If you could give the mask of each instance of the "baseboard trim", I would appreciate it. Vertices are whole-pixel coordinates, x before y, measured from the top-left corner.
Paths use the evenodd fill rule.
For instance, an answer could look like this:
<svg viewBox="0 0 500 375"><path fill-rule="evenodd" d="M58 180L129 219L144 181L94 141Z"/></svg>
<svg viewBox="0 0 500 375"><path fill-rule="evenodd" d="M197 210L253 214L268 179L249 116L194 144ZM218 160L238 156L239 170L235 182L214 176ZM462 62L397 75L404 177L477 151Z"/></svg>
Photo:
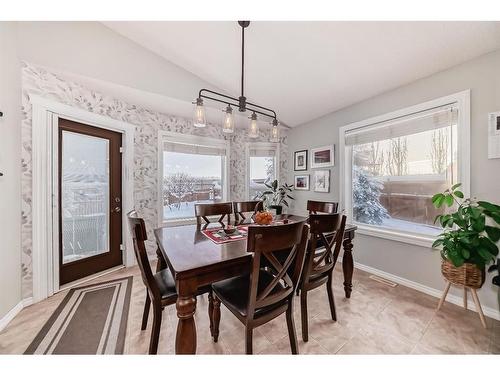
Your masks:
<svg viewBox="0 0 500 375"><path fill-rule="evenodd" d="M0 319L0 332L8 325L23 308L32 304L32 298L31 297L25 299L21 301L10 310L5 316Z"/></svg>
<svg viewBox="0 0 500 375"><path fill-rule="evenodd" d="M361 270L384 278L405 286L435 297L441 298L443 291L412 281L366 265L355 262L355 267ZM486 306L482 306L484 315L497 320L500 320L500 311ZM446 299L446 301L456 305L463 306L463 298L456 296L449 293ZM476 311L475 305L473 301L469 301L468 306L469 306L469 310Z"/></svg>

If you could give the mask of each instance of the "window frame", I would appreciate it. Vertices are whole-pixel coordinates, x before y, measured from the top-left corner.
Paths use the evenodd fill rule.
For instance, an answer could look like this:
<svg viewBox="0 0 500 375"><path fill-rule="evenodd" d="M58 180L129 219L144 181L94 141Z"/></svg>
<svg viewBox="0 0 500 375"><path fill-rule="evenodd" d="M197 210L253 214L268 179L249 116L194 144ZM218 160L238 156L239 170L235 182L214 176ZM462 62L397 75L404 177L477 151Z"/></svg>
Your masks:
<svg viewBox="0 0 500 375"><path fill-rule="evenodd" d="M341 208L347 213L348 222L358 226L358 233L430 248L436 236L419 234L366 224L353 222L352 199L352 146L345 146L345 133L352 130L374 125L408 115L446 105L455 104L458 109L458 123L457 127L458 147L457 157L458 169L457 181L462 183L461 189L466 197L470 196L470 90L465 90L460 92L432 100L353 123L340 127L339 132L340 160L340 180L339 187Z"/></svg>
<svg viewBox="0 0 500 375"><path fill-rule="evenodd" d="M158 187L157 197L158 201L158 222L160 226L175 226L193 224L197 223L193 211L193 217L167 220L163 218L163 186L162 182L164 177L163 168L164 163L163 158L163 143L166 141L191 144L197 144L212 147L224 148L226 153L224 164L222 168L223 194L223 201L229 201L230 167L230 141L228 140L189 134L184 134L170 131L158 130L158 137Z"/></svg>
<svg viewBox="0 0 500 375"><path fill-rule="evenodd" d="M275 179L279 179L280 173L280 144L272 142L247 142L245 146L245 160L246 164L245 173L245 199L250 200L249 194L250 180L250 150L274 150L275 154Z"/></svg>

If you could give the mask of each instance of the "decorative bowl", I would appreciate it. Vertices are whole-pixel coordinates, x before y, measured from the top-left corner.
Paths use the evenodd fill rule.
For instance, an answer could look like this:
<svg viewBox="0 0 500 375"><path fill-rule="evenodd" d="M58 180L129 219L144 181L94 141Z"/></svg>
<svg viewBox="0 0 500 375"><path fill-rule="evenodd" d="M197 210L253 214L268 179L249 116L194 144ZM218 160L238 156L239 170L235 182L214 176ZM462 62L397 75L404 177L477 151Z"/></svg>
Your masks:
<svg viewBox="0 0 500 375"><path fill-rule="evenodd" d="M271 212L267 211L260 211L255 214L254 219L255 223L261 225L267 225L271 224L273 220L273 216Z"/></svg>
<svg viewBox="0 0 500 375"><path fill-rule="evenodd" d="M233 234L236 232L236 227L228 227L223 229L224 233L228 235Z"/></svg>

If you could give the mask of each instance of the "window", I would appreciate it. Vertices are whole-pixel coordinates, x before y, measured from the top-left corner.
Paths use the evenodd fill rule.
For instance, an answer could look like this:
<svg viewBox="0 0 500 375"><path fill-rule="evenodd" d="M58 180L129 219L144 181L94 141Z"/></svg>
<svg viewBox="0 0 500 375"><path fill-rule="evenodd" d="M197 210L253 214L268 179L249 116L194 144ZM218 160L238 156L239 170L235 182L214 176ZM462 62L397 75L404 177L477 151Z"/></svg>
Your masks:
<svg viewBox="0 0 500 375"><path fill-rule="evenodd" d="M468 95L458 95L452 96L344 127L341 132L344 160L343 164L344 194L344 205L353 222L372 234L379 230L408 237L414 236L430 239L439 233L440 229L434 223L434 218L443 211L434 208L431 201L432 196L458 182L464 183L464 190L468 192L468 158L464 156L469 152L464 140L464 135L468 133L467 113Z"/></svg>
<svg viewBox="0 0 500 375"><path fill-rule="evenodd" d="M229 145L227 141L203 137L166 132L160 132L160 181L161 218L163 222L194 218L194 203L216 203L227 200L227 172L229 149Z"/></svg>
<svg viewBox="0 0 500 375"><path fill-rule="evenodd" d="M279 175L277 171L279 148L278 144L272 143L258 142L260 143L247 143L247 199L254 200L259 193L267 189L267 187L263 184L266 182L273 181Z"/></svg>

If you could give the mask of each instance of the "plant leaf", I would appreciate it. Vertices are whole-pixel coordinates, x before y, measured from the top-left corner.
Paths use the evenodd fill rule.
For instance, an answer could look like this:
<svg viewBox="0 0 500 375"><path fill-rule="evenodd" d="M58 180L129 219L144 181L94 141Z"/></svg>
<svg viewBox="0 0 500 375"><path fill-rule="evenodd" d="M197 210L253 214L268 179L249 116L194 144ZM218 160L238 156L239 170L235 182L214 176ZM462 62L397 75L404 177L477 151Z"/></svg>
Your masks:
<svg viewBox="0 0 500 375"><path fill-rule="evenodd" d="M451 188L451 190L454 190L462 185L461 183L456 183L458 184L454 184Z"/></svg>
<svg viewBox="0 0 500 375"><path fill-rule="evenodd" d="M495 243L499 241L500 239L500 228L491 226L485 226L485 230L487 234L491 241L495 242Z"/></svg>
<svg viewBox="0 0 500 375"><path fill-rule="evenodd" d="M454 193L453 193L456 197L460 198L464 198L464 194L460 191L456 190L458 191L454 191Z"/></svg>
<svg viewBox="0 0 500 375"><path fill-rule="evenodd" d="M496 212L500 212L500 206L493 204L489 202L483 201L478 201L478 205L483 208L489 211Z"/></svg>

